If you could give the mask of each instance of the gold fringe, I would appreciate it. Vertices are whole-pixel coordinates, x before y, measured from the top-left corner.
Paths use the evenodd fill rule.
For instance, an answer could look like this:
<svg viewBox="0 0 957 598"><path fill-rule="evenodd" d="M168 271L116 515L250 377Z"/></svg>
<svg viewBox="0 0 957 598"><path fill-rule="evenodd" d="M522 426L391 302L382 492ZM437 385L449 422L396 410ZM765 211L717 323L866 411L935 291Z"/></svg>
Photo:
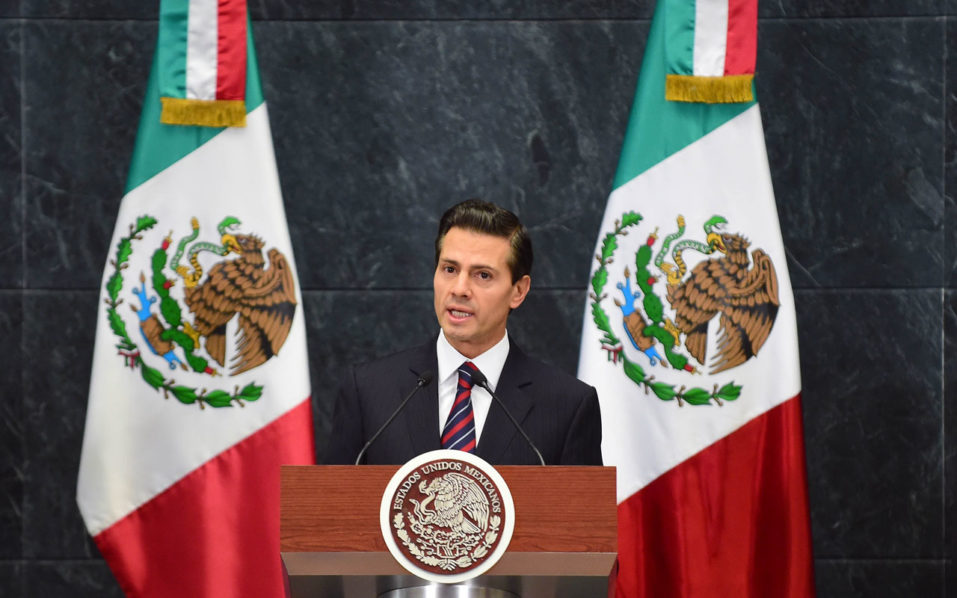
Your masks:
<svg viewBox="0 0 957 598"><path fill-rule="evenodd" d="M246 113L245 102L241 100L202 100L166 97L161 97L162 109L160 121L165 124L206 126L207 127L246 127Z"/></svg>
<svg viewBox="0 0 957 598"><path fill-rule="evenodd" d="M665 100L684 102L713 103L740 103L753 101L752 84L754 75L732 75L720 77L707 77L686 75L666 74Z"/></svg>

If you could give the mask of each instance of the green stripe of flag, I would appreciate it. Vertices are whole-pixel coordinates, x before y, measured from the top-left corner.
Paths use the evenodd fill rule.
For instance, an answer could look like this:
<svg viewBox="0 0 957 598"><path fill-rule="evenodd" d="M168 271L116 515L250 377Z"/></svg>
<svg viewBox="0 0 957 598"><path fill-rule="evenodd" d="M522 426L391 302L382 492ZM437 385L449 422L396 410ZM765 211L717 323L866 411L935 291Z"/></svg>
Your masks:
<svg viewBox="0 0 957 598"><path fill-rule="evenodd" d="M210 140L224 129L198 126L166 125L160 123L161 108L158 77L160 51L156 51L153 61L125 191L129 192ZM250 24L247 28L247 59L246 108L247 114L264 102L252 33L252 28Z"/></svg>
<svg viewBox="0 0 957 598"><path fill-rule="evenodd" d="M705 104L682 102L665 101L666 59L665 55L666 27L665 19L657 12L666 10L665 5L674 4L688 4L693 9L693 2L658 2L646 47L635 97L625 136L613 187L617 189L658 163L747 110L754 102L734 104Z"/></svg>
<svg viewBox="0 0 957 598"><path fill-rule="evenodd" d="M665 38L667 42L666 53L667 65L671 67L669 72L673 73L693 75L694 55L695 16L696 2L685 0L676 1L672 0L665 0L659 3L664 5L664 24L666 33Z"/></svg>
<svg viewBox="0 0 957 598"><path fill-rule="evenodd" d="M159 29L156 54L157 58L154 64L153 73L159 68L159 94L164 97L186 98L186 69L189 5L189 0L162 0L160 6Z"/></svg>

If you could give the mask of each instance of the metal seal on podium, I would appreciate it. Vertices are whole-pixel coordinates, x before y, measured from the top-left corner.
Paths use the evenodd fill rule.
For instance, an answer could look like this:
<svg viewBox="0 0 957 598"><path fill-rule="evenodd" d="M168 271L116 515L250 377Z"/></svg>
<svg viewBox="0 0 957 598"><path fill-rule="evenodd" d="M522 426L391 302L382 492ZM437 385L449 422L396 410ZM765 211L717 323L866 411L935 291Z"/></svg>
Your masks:
<svg viewBox="0 0 957 598"><path fill-rule="evenodd" d="M515 511L510 491L499 473L484 460L471 454L453 450L436 450L415 457L400 468L387 485L380 507L380 525L387 546L398 562L412 574L432 582L451 584L462 582L481 575L493 566L506 551L514 529Z"/></svg>

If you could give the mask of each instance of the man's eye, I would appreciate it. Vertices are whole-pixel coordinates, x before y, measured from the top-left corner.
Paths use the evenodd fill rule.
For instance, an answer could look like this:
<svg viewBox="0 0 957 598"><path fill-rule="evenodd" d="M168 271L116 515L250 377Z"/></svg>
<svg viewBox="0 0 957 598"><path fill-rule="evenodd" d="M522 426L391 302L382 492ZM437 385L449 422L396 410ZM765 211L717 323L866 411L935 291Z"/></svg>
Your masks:
<svg viewBox="0 0 957 598"><path fill-rule="evenodd" d="M454 273L455 270L454 267L450 266L446 266L442 269L447 273Z"/></svg>
<svg viewBox="0 0 957 598"><path fill-rule="evenodd" d="M490 279L491 277L490 273L486 272L479 272L478 275L481 279L486 280Z"/></svg>

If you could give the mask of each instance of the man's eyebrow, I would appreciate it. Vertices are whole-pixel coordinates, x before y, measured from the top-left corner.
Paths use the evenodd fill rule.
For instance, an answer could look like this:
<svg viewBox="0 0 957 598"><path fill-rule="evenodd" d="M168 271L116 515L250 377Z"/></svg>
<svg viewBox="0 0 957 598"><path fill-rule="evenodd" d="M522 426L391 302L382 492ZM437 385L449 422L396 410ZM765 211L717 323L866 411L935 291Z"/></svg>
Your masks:
<svg viewBox="0 0 957 598"><path fill-rule="evenodd" d="M479 264L475 264L470 266L470 270L474 271L477 270L489 270L495 272L499 270L493 266L489 265Z"/></svg>
<svg viewBox="0 0 957 598"><path fill-rule="evenodd" d="M498 268L491 265L481 264L473 264L469 266L469 271L483 270L487 270L495 272L498 272ZM457 267L461 267L461 263L456 260L445 257L439 259L439 265L449 265Z"/></svg>

